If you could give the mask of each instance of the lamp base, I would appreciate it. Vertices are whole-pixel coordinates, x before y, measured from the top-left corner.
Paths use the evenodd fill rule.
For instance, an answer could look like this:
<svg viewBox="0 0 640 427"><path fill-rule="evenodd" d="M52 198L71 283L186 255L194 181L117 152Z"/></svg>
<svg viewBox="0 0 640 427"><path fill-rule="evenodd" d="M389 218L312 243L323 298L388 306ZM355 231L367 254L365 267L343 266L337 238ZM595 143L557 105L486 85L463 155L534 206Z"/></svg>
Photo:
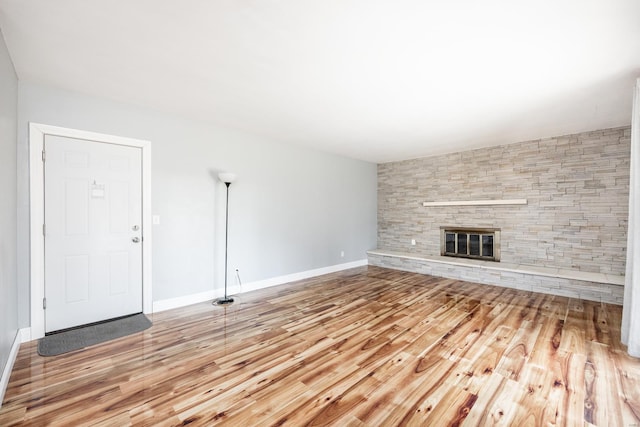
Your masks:
<svg viewBox="0 0 640 427"><path fill-rule="evenodd" d="M233 303L234 301L234 299L230 297L226 297L218 300L213 303L215 305L229 305Z"/></svg>

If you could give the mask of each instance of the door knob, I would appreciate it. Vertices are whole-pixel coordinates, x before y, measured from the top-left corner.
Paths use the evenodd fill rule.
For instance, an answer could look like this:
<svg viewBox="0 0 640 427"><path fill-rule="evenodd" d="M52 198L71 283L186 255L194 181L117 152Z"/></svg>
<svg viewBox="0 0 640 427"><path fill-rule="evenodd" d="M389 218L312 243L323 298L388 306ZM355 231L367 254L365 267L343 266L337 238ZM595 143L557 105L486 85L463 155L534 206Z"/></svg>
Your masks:
<svg viewBox="0 0 640 427"><path fill-rule="evenodd" d="M138 237L133 237L132 240L132 242L136 243L140 242L140 238Z"/></svg>

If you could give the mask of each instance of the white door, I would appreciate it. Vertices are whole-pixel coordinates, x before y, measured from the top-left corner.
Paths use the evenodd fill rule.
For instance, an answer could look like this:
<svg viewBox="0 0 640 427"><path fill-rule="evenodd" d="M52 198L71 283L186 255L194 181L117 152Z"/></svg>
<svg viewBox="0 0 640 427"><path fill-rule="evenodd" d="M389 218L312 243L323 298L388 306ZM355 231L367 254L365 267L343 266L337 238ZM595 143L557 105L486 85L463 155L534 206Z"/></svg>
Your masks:
<svg viewBox="0 0 640 427"><path fill-rule="evenodd" d="M49 332L135 313L142 312L142 211L141 148L50 135L46 135L44 142L45 242L45 331Z"/></svg>

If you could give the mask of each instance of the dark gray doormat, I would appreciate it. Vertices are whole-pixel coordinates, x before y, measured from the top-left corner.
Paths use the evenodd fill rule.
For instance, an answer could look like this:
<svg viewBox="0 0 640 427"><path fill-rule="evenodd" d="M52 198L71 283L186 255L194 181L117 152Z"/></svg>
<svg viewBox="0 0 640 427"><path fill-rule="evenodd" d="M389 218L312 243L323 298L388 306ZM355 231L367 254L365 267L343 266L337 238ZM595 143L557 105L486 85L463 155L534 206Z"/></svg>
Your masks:
<svg viewBox="0 0 640 427"><path fill-rule="evenodd" d="M53 334L40 339L38 343L38 354L42 356L54 356L73 351L142 331L148 328L153 324L143 313L137 314L104 322Z"/></svg>

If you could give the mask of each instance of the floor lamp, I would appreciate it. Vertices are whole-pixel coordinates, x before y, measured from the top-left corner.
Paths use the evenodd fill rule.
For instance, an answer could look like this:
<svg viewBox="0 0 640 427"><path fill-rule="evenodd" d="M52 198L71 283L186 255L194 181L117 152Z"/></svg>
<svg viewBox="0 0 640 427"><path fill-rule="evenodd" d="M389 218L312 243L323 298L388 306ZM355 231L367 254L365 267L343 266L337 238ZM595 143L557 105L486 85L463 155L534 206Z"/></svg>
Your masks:
<svg viewBox="0 0 640 427"><path fill-rule="evenodd" d="M224 298L219 299L213 304L222 305L228 305L234 302L234 299L227 296L228 262L228 230L229 202L229 188L232 182L236 179L236 175L233 173L229 173L225 172L223 173L219 173L218 177L221 181L225 183L226 187L226 208L225 231L225 260L224 283Z"/></svg>

